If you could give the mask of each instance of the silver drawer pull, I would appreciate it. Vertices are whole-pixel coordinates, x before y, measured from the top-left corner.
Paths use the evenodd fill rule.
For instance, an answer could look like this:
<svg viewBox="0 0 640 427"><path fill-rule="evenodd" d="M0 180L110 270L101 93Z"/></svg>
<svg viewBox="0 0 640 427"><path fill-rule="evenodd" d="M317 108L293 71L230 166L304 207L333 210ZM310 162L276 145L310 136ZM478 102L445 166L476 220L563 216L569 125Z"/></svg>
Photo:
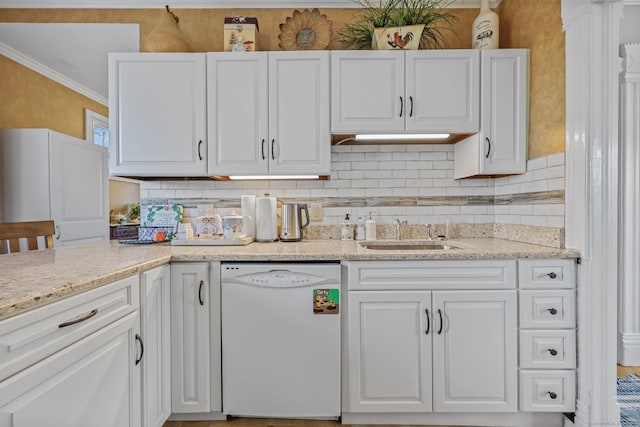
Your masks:
<svg viewBox="0 0 640 427"><path fill-rule="evenodd" d="M547 392L550 398L553 400L557 399L557 394L554 392L550 391L548 392Z"/></svg>
<svg viewBox="0 0 640 427"><path fill-rule="evenodd" d="M555 272L551 272L546 275L551 279L555 279L557 278L557 274Z"/></svg>
<svg viewBox="0 0 640 427"><path fill-rule="evenodd" d="M547 309L551 315L556 315L557 313L557 309L553 308L548 308L550 309Z"/></svg>
<svg viewBox="0 0 640 427"><path fill-rule="evenodd" d="M81 315L73 319L59 324L59 328L62 328L74 325L80 323L89 319L93 317L98 313L98 309L96 308L91 311L87 314Z"/></svg>
<svg viewBox="0 0 640 427"><path fill-rule="evenodd" d="M549 353L553 356L556 356L558 353L559 352L555 349L548 349Z"/></svg>

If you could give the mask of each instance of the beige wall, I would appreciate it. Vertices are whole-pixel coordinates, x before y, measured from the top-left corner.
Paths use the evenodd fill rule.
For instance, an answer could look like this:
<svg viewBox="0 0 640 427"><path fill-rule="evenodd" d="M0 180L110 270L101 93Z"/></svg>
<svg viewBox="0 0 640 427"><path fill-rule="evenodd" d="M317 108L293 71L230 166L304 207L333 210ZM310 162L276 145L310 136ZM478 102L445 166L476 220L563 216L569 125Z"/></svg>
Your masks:
<svg viewBox="0 0 640 427"><path fill-rule="evenodd" d="M141 184L110 179L109 182L109 208L114 214L119 213L125 214L127 211L127 204L132 203L140 202L140 185Z"/></svg>
<svg viewBox="0 0 640 427"><path fill-rule="evenodd" d="M522 47L531 49L531 85L530 108L529 159L564 151L564 39L560 19L560 0L503 0L498 10L501 20L501 47ZM83 120L82 109L86 107L104 115L109 115L106 108L27 69L0 55L0 99L11 101L0 103L0 127L47 127L83 138ZM292 15L293 9L175 9L182 32L194 52L222 51L223 17L241 14L258 18L260 31L257 43L260 50L278 50L279 25ZM0 9L0 22L76 22L99 23L138 23L140 27L140 39L142 47L165 10L158 9ZM448 33L449 48L471 48L471 24L478 13L478 9L455 9L458 21L455 27L456 35ZM332 23L334 38L329 49L339 49L340 45L334 35L355 13L355 9L320 9Z"/></svg>

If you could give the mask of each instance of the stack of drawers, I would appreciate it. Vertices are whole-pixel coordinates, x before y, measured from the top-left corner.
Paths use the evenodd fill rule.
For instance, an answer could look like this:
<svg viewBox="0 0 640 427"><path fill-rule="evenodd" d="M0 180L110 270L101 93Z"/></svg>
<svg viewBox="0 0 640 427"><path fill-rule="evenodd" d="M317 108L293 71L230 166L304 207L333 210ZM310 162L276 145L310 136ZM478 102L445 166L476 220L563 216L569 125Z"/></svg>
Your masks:
<svg viewBox="0 0 640 427"><path fill-rule="evenodd" d="M520 383L520 410L540 412L575 412L576 380L576 291L575 260L542 260L519 260L519 351Z"/></svg>

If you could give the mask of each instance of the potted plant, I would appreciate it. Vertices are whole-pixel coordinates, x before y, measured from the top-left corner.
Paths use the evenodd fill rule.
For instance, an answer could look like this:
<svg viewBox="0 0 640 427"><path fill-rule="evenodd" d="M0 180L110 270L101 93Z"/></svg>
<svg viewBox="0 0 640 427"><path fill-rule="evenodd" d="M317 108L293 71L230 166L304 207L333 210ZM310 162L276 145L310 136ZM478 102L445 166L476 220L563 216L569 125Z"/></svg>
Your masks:
<svg viewBox="0 0 640 427"><path fill-rule="evenodd" d="M365 49L369 48L378 49L415 49L444 48L448 46L446 38L442 35L442 30L449 30L453 32L453 23L457 20L457 16L445 9L451 0L355 0L362 9L352 22L348 23L339 33L340 40L346 48Z"/></svg>

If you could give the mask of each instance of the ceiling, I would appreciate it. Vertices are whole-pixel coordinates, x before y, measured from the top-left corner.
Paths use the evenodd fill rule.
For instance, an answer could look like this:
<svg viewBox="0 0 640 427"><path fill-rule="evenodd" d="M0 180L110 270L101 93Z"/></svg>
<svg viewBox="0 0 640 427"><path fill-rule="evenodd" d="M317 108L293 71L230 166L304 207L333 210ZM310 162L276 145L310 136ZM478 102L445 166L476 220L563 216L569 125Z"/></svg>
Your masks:
<svg viewBox="0 0 640 427"><path fill-rule="evenodd" d="M108 52L139 52L139 26L135 24L87 24L55 23L0 23L0 53L103 104L108 106Z"/></svg>

